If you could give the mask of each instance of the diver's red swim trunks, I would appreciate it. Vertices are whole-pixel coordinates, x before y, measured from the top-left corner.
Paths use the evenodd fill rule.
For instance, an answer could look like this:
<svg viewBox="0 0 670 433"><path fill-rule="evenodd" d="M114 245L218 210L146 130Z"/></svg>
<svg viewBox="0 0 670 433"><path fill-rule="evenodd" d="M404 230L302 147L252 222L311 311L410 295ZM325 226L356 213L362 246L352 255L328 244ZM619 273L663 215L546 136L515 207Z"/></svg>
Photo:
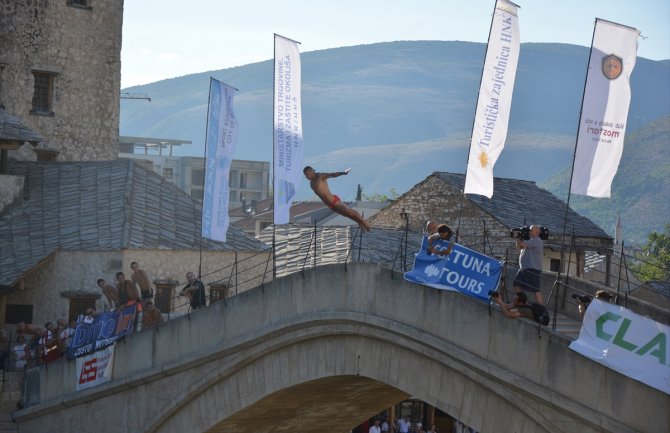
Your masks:
<svg viewBox="0 0 670 433"><path fill-rule="evenodd" d="M331 204L327 206L331 209L333 209L336 204L342 200L337 195L333 195L333 200Z"/></svg>

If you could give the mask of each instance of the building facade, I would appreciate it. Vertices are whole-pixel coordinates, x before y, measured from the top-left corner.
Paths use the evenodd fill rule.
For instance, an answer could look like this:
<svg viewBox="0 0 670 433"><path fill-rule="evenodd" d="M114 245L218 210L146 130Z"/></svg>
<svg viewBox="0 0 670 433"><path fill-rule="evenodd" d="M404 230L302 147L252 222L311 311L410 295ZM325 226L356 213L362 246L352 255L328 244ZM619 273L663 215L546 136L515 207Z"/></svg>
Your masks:
<svg viewBox="0 0 670 433"><path fill-rule="evenodd" d="M119 157L141 161L145 166L186 192L198 203L202 203L204 188L204 157L172 156L172 147L191 143L192 142L169 139L133 137L121 137ZM269 190L270 163L265 161L234 160L231 163L229 175L229 209L254 207L259 202L268 198Z"/></svg>
<svg viewBox="0 0 670 433"><path fill-rule="evenodd" d="M118 157L119 106L121 65L120 58L122 36L123 0L17 0L0 2L0 105L10 114L18 117L44 139L41 146L56 151L58 160L109 160Z"/></svg>

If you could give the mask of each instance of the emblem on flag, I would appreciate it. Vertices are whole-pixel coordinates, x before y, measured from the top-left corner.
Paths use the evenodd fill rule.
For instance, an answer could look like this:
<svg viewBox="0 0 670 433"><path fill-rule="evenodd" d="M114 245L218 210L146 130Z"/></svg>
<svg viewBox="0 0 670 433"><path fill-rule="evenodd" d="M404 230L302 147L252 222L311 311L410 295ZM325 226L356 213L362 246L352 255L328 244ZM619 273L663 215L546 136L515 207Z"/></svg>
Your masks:
<svg viewBox="0 0 670 433"><path fill-rule="evenodd" d="M623 70L623 59L611 53L610 55L603 57L602 64L602 72L608 79L613 80L619 77Z"/></svg>

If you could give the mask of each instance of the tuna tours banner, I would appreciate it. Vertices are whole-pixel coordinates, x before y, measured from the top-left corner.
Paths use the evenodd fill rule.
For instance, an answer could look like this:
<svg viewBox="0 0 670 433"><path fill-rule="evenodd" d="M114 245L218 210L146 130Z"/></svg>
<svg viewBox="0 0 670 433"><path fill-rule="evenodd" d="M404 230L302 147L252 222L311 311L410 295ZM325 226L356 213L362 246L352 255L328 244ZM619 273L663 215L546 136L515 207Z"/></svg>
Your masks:
<svg viewBox="0 0 670 433"><path fill-rule="evenodd" d="M285 224L289 222L289 212L298 186L303 177L302 169L303 147L303 140L301 110L301 66L297 42L291 40L275 34L274 89L274 168L274 224Z"/></svg>
<svg viewBox="0 0 670 433"><path fill-rule="evenodd" d="M137 304L133 304L124 308L104 313L97 317L90 323L86 323L81 320L77 323L72 340L67 350L67 355L68 359L78 358L95 352L103 348L111 345L121 338L132 333Z"/></svg>
<svg viewBox="0 0 670 433"><path fill-rule="evenodd" d="M238 127L233 107L233 99L236 89L212 78L210 84L210 90L206 139L205 179L202 216L202 237L210 239L225 242L229 223L228 209L229 205L229 172L238 137Z"/></svg>
<svg viewBox="0 0 670 433"><path fill-rule="evenodd" d="M520 41L517 14L517 5L505 0L498 0L494 11L481 81L470 146L464 191L465 194L478 194L490 198L493 194L493 167L503 149L506 138L520 46Z"/></svg>
<svg viewBox="0 0 670 433"><path fill-rule="evenodd" d="M427 237L424 236L420 251L416 253L413 269L405 273L404 278L409 281L440 289L458 291L489 303L488 291L496 291L500 280L502 268L502 264L495 259L458 244L454 244L452 252L446 257L427 253ZM434 245L437 250L445 250L449 243L438 239Z"/></svg>
<svg viewBox="0 0 670 433"><path fill-rule="evenodd" d="M639 30L603 20L597 19L595 27L584 93L576 146L571 187L571 193L596 197L610 197L612 181L617 171L623 150L625 131L631 96L630 85L630 77L636 63Z"/></svg>
<svg viewBox="0 0 670 433"><path fill-rule="evenodd" d="M670 395L670 347L668 343L670 336L670 327L632 312L625 308L595 299L590 303L585 314L579 338L570 344L571 349L614 370L664 392Z"/></svg>

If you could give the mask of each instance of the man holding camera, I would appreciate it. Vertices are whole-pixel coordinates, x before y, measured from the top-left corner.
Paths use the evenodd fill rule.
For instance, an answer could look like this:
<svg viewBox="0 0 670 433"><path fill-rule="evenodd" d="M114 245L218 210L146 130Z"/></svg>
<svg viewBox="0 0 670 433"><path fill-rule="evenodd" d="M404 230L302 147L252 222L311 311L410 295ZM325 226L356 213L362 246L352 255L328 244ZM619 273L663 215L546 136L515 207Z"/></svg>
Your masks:
<svg viewBox="0 0 670 433"><path fill-rule="evenodd" d="M535 321L531 306L527 303L527 295L523 292L518 292L515 296L514 300L512 304L505 304L501 299L498 292L493 292L491 295L492 299L500 306L504 316L508 318L517 318L524 317Z"/></svg>
<svg viewBox="0 0 670 433"><path fill-rule="evenodd" d="M543 253L543 242L540 237L540 227L536 225L532 225L529 229L529 235L527 241L523 239L520 233L514 238L518 249L520 250L519 263L520 268L513 283L514 290L517 293L525 291L534 293L535 301L540 304L543 304L543 299L541 291L540 279L542 271Z"/></svg>

